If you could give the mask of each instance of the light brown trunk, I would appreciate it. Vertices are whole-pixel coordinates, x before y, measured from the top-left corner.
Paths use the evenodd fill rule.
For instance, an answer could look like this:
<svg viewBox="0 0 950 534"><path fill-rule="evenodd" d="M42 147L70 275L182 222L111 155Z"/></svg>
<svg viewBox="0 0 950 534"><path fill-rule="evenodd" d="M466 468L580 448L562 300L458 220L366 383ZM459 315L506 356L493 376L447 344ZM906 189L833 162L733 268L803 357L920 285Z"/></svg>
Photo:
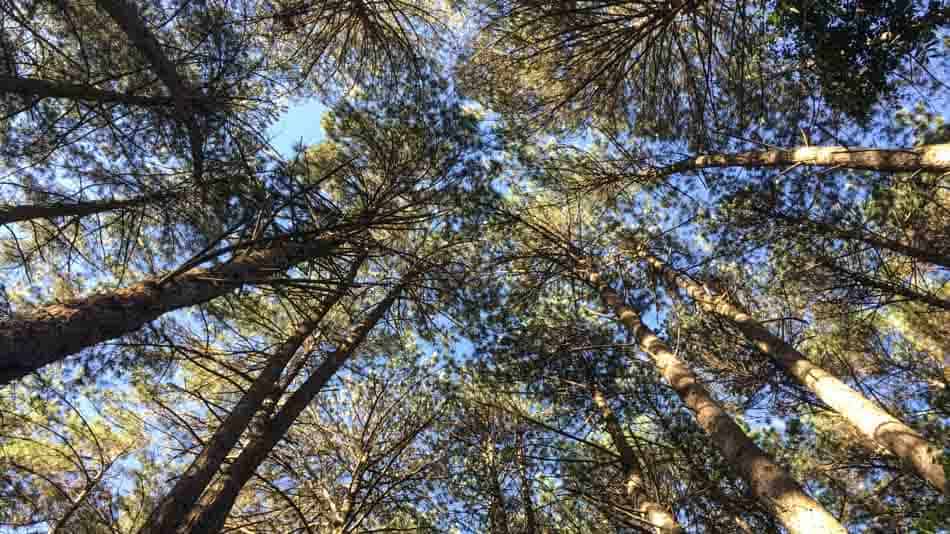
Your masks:
<svg viewBox="0 0 950 534"><path fill-rule="evenodd" d="M769 509L791 534L821 533L846 534L846 530L825 508L812 498L770 457L754 443L719 405L686 364L675 355L663 341L644 324L636 311L625 304L622 300L597 273L579 269L577 274L584 277L599 293L604 304L616 314L617 318L636 339L641 349L651 357L659 371L684 403L693 413L697 422L724 457L738 472L749 486L753 494Z"/></svg>
<svg viewBox="0 0 950 534"><path fill-rule="evenodd" d="M267 279L302 261L332 255L338 247L339 241L314 239L301 244L287 240L275 242L270 248L241 255L224 264L208 269L191 269L161 284L162 278L153 278L128 287L75 300L45 306L0 322L0 387L45 366L103 341L114 339L134 331L162 315L171 311L204 303L228 293L245 284Z"/></svg>
<svg viewBox="0 0 950 534"><path fill-rule="evenodd" d="M201 509L192 511L190 520L178 532L215 534L220 532L241 490L267 456L284 436L299 415L336 373L353 355L375 325L380 321L413 276L409 275L406 280L391 291L347 337L343 344L335 351L328 354L322 363L292 395L274 416L256 433L223 475L218 486L218 492L207 500L207 505Z"/></svg>
<svg viewBox="0 0 950 534"><path fill-rule="evenodd" d="M644 520L659 534L680 534L683 530L669 511L649 498L644 489L642 471L640 462L629 443L618 418L600 390L592 387L592 397L595 404L601 412L607 432L619 453L625 477L625 491Z"/></svg>
<svg viewBox="0 0 950 534"><path fill-rule="evenodd" d="M836 377L811 362L801 353L759 323L727 295L719 293L708 286L693 281L673 270L657 258L647 255L647 262L682 289L705 310L725 318L733 324L763 352L773 358L790 375L853 425L871 440L886 447L937 489L947 494L947 481L943 470L941 450L930 443L919 434Z"/></svg>
<svg viewBox="0 0 950 534"><path fill-rule="evenodd" d="M325 316L342 297L355 277L361 261L355 261L345 283L326 298L312 318L302 323L293 334L277 347L264 368L215 432L211 439L206 442L202 450L172 489L155 509L138 534L160 534L174 531L184 519L206 489L228 455L245 432L268 398L279 396L281 374L298 350L317 328Z"/></svg>
<svg viewBox="0 0 950 534"><path fill-rule="evenodd" d="M937 144L910 148L889 149L831 146L809 146L739 153L710 154L689 158L667 166L641 173L642 178L657 179L677 173L712 168L738 167L751 168L784 167L795 165L814 167L837 167L849 169L895 172L913 172L917 171L950 172L950 144Z"/></svg>

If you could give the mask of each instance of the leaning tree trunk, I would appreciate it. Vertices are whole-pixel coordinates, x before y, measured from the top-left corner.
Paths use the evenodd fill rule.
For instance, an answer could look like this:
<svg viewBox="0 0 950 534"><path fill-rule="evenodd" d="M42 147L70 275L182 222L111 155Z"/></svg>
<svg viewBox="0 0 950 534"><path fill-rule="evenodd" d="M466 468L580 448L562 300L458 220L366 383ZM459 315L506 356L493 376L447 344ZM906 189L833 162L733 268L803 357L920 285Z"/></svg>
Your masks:
<svg viewBox="0 0 950 534"><path fill-rule="evenodd" d="M625 304L617 294L597 273L578 267L577 273L599 292L603 303L616 314L617 318L636 339L641 349L651 357L659 371L684 403L694 414L697 422L724 457L740 474L749 486L753 495L769 509L791 534L829 533L846 534L844 527L820 504L808 495L790 475L752 441L720 406L685 363L654 333L645 325L637 312Z"/></svg>
<svg viewBox="0 0 950 534"><path fill-rule="evenodd" d="M206 506L191 511L189 520L185 522L178 532L215 534L220 532L241 490L267 456L285 435L299 415L336 373L353 355L375 325L380 321L413 276L409 275L387 295L347 337L342 346L327 355L324 361L292 395L274 416L263 424L261 429L256 433L223 475L216 494L209 499Z"/></svg>
<svg viewBox="0 0 950 534"><path fill-rule="evenodd" d="M697 283L678 273L654 256L646 255L647 261L667 279L682 289L706 311L721 316L733 324L762 351L774 359L786 372L853 425L873 442L883 445L940 491L947 493L948 488L942 460L942 451L905 424L894 417L836 377L811 362L801 353L754 319L740 306L727 295L711 289L708 285Z"/></svg>
<svg viewBox="0 0 950 534"><path fill-rule="evenodd" d="M14 94L37 101L48 98L59 98L85 102L92 104L121 104L126 106L149 107L164 107L173 106L175 102L172 98L160 96L143 96L100 89L92 85L76 84L60 81L0 76L0 94Z"/></svg>
<svg viewBox="0 0 950 534"><path fill-rule="evenodd" d="M157 202L169 196L160 194L120 200L106 200L75 202L63 202L25 205L0 205L0 224L4 224L39 219L48 219L62 217L80 217L113 211L126 210Z"/></svg>
<svg viewBox="0 0 950 534"><path fill-rule="evenodd" d="M345 283L326 297L313 317L303 322L290 337L280 344L268 360L267 364L205 445L200 453L170 491L155 508L138 534L160 534L174 531L192 508L204 492L228 455L249 426L268 398L279 395L281 374L302 345L310 338L323 319L342 297L353 280L362 261L355 261Z"/></svg>
<svg viewBox="0 0 950 534"><path fill-rule="evenodd" d="M523 506L525 518L525 525L524 534L539 534L538 521L535 513L532 480L528 471L526 436L524 430L518 434L517 439L518 471Z"/></svg>
<svg viewBox="0 0 950 534"><path fill-rule="evenodd" d="M600 390L592 387L592 397L595 404L601 412L607 432L619 453L625 477L625 490L627 495L634 503L638 511L647 523L653 527L654 531L660 534L678 534L684 531L670 512L664 507L650 499L644 491L642 471L640 462L626 438L619 420Z"/></svg>
<svg viewBox="0 0 950 534"><path fill-rule="evenodd" d="M726 168L730 167L751 168L785 167L789 166L828 167L889 172L909 172L924 171L945 173L950 171L950 144L937 144L910 148L890 149L832 146L809 146L738 153L722 153L696 156L662 167L640 173L639 178L657 179L678 173L713 168Z"/></svg>
<svg viewBox="0 0 950 534"><path fill-rule="evenodd" d="M135 331L163 314L179 309L204 303L226 294L247 283L264 280L302 261L329 256L337 250L339 240L315 239L305 243L286 241L276 243L269 248L241 255L224 264L208 269L192 269L168 280L158 277L124 288L62 303L49 305L0 321L0 387L45 366L94 345Z"/></svg>

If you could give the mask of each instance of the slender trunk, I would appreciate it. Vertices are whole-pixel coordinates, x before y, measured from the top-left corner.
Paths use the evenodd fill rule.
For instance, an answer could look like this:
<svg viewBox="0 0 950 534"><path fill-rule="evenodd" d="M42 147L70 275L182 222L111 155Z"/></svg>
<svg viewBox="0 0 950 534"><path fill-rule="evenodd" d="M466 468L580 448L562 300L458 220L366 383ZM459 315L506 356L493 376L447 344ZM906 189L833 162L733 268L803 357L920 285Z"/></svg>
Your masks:
<svg viewBox="0 0 950 534"><path fill-rule="evenodd" d="M138 8L133 4L125 0L96 0L96 4L111 17L150 64L154 72L169 90L175 98L183 98L188 92L186 85L180 76L175 66L167 57L163 51L161 45L146 25L144 20Z"/></svg>
<svg viewBox="0 0 950 534"><path fill-rule="evenodd" d="M706 311L721 316L733 324L763 352L773 358L790 375L853 425L870 440L884 446L917 472L923 478L939 490L948 493L948 486L942 463L942 452L919 434L836 377L809 361L805 356L754 319L739 305L726 295L713 290L707 285L695 282L676 272L657 258L647 255L647 261L667 279L681 288Z"/></svg>
<svg viewBox="0 0 950 534"><path fill-rule="evenodd" d="M92 480L87 482L86 486L78 497L69 507L64 514L49 530L49 534L60 534L65 529L76 513L86 501L104 477L112 465L112 461L108 465L104 466L98 475Z"/></svg>
<svg viewBox="0 0 950 534"><path fill-rule="evenodd" d="M5 224L43 218L47 219L61 217L81 217L105 212L123 210L153 203L167 197L167 195L150 195L146 196L122 200L105 200L77 202L52 203L29 205L0 206L0 224Z"/></svg>
<svg viewBox="0 0 950 534"><path fill-rule="evenodd" d="M346 283L324 299L314 316L300 325L293 334L277 347L267 364L205 445L201 452L178 480L174 487L154 510L138 534L160 534L174 531L184 519L206 489L226 458L250 425L255 415L259 413L265 401L280 391L281 374L298 350L319 326L325 316L342 297L354 279L361 261L356 261L351 269Z"/></svg>
<svg viewBox="0 0 950 534"><path fill-rule="evenodd" d="M601 392L597 388L592 388L592 397L595 404L601 412L606 430L619 454L625 477L625 492L645 521L653 527L655 531L661 534L682 534L683 530L671 513L658 503L650 499L645 492L641 466L640 462L629 443L618 418Z"/></svg>
<svg viewBox="0 0 950 534"><path fill-rule="evenodd" d="M753 207L754 210L766 216L778 219L791 224L802 226L814 232L836 238L858 240L876 248L889 250L902 255L937 265L950 268L950 256L943 252L935 249L923 249L905 244L900 241L877 235L863 230L842 228L832 224L802 217L798 217Z"/></svg>
<svg viewBox="0 0 950 534"><path fill-rule="evenodd" d="M637 312L625 304L620 298L597 273L578 269L578 275L584 276L599 293L604 304L615 312L618 319L637 340L641 349L651 357L659 371L684 403L694 414L697 421L726 459L740 474L750 487L752 493L769 509L791 534L802 534L819 532L845 534L846 530L825 508L812 498L771 458L753 442L718 404L686 364L675 355L663 341L645 325Z"/></svg>
<svg viewBox="0 0 950 534"><path fill-rule="evenodd" d="M525 432L518 433L518 451L519 473L522 498L525 516L525 534L539 534L537 521L533 501L533 486L531 478L528 472L528 467L525 438Z"/></svg>
<svg viewBox="0 0 950 534"><path fill-rule="evenodd" d="M299 415L336 373L353 355L372 329L383 317L409 281L410 275L384 298L350 334L341 346L336 351L329 353L321 364L301 386L288 399L275 416L264 424L222 476L218 491L201 510L193 510L189 523L179 532L216 534L221 530L241 490L267 456L284 436Z"/></svg>
<svg viewBox="0 0 950 534"><path fill-rule="evenodd" d="M729 153L695 156L664 167L643 172L641 178L657 179L677 173L712 168L738 167L751 168L783 167L794 165L813 167L836 167L849 169L894 172L913 172L917 171L950 172L950 144L937 144L910 148L894 149L885 149L833 146L809 146L739 153Z"/></svg>
<svg viewBox="0 0 950 534"><path fill-rule="evenodd" d="M142 96L100 89L92 85L76 84L64 82L29 78L7 77L0 76L0 93L15 94L35 99L54 98L61 98L94 103L113 104L142 107L162 107L174 105L174 100L168 97L156 96Z"/></svg>
<svg viewBox="0 0 950 534"><path fill-rule="evenodd" d="M487 464L490 481L491 500L490 505L490 532L493 534L510 534L509 521L506 505L497 467L494 441L489 437L484 440L483 446L485 450L483 454L485 460Z"/></svg>
<svg viewBox="0 0 950 534"><path fill-rule="evenodd" d="M208 269L191 269L161 284L162 278L152 278L128 287L58 304L48 305L0 322L0 387L45 366L101 342L117 338L134 331L162 315L171 311L204 303L226 294L247 283L264 280L304 260L330 256L337 250L338 240L315 239L304 243L286 240L276 243L269 248L241 255L221 265Z"/></svg>
<svg viewBox="0 0 950 534"><path fill-rule="evenodd" d="M186 127L188 132L195 177L200 181L203 174L203 149L205 137L194 115L199 103L208 104L206 99L196 97L199 92L180 76L176 65L171 62L164 52L160 43L148 27L137 6L126 0L96 0L96 5L111 17L150 64L153 71L168 89L173 97L178 122Z"/></svg>

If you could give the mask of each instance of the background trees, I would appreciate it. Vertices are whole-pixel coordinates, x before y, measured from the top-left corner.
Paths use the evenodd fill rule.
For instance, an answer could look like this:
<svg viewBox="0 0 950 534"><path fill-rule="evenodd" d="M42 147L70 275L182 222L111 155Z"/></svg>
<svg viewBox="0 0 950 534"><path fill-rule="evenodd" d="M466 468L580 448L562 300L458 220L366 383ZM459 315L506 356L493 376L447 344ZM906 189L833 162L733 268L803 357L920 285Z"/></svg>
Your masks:
<svg viewBox="0 0 950 534"><path fill-rule="evenodd" d="M0 524L10 529L93 532L604 532L938 531L947 528L948 233L950 150L945 124L946 7L939 3L570 1L352 2L102 0L83 3L0 0L0 265L4 271L0 339ZM282 154L271 148L268 128L287 103L317 97L326 107L323 142Z"/></svg>

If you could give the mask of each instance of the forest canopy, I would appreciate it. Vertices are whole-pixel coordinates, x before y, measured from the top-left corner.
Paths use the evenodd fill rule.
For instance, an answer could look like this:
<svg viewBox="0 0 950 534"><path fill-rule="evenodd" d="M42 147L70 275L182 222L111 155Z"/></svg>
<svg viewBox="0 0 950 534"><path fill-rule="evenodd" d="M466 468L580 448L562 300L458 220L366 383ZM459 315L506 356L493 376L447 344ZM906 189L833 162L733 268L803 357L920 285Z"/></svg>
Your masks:
<svg viewBox="0 0 950 534"><path fill-rule="evenodd" d="M948 532L950 524L950 6L942 0L87 0L0 0L0 533L150 534L197 533L745 533ZM320 140L287 150L274 125L291 119ZM300 115L300 103L319 103L324 115Z"/></svg>

